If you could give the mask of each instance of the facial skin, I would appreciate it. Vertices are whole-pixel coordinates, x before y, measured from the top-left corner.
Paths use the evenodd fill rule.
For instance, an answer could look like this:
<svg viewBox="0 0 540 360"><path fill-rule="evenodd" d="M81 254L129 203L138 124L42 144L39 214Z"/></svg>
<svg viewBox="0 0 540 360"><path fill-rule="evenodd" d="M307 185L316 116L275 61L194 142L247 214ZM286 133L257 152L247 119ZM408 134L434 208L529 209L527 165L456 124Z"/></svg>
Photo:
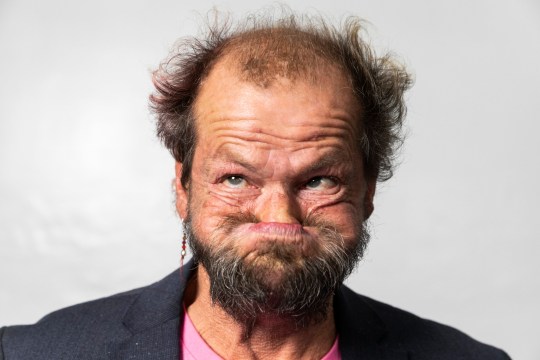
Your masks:
<svg viewBox="0 0 540 360"><path fill-rule="evenodd" d="M205 247L212 249L229 249L251 266L264 272L264 286L279 293L280 286L288 277L287 267L291 264L301 267L305 259L319 256L325 244L321 244L321 223L339 235L339 247L350 249L356 246L360 236L361 225L372 212L375 181L366 179L356 140L359 133L357 118L362 111L341 71L330 67L324 70L324 75L313 81L278 79L265 88L243 81L226 61L217 63L202 85L195 104L197 140L189 184L186 190L180 183L182 164L178 163L176 169L177 210L182 219L189 219L192 232ZM204 293L209 291L208 273L199 264L197 298L208 298ZM287 249L286 261L275 257L268 249L282 246Z"/></svg>
<svg viewBox="0 0 540 360"><path fill-rule="evenodd" d="M190 214L194 231L200 239L213 239L213 246L228 242L231 234L215 234L216 230L227 215L240 213L253 215L259 223L243 225L234 230L234 237L243 239L235 245L239 253L248 257L255 252L259 243L270 240L296 243L303 256L312 255L317 236L310 227L301 226L307 217L318 216L333 224L347 244L356 240L357 224L368 218L373 209L372 201L375 185L373 180L368 181L364 176L361 158L355 140L358 136L357 119L360 109L346 81L338 70L331 69L314 84L284 79L266 89L238 80L238 76L220 62L203 83L195 105L197 132L197 142L188 191L177 184L177 209L183 220ZM181 172L181 164L177 164L177 172Z"/></svg>

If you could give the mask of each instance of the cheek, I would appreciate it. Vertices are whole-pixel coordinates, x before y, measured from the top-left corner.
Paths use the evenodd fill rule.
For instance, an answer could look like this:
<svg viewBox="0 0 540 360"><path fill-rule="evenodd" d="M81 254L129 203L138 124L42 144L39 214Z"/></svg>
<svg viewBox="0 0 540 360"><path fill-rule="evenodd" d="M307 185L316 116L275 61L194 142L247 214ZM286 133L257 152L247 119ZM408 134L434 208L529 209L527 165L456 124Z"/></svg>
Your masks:
<svg viewBox="0 0 540 360"><path fill-rule="evenodd" d="M301 202L305 216L317 216L324 213L327 216L331 216L334 218L352 220L356 222L364 220L364 202L366 195L367 187L364 179L357 179L353 181L341 186L336 193L332 194L319 193L315 192L304 192L299 200Z"/></svg>
<svg viewBox="0 0 540 360"><path fill-rule="evenodd" d="M311 215L324 222L331 224L345 239L356 238L356 232L363 218L363 211L359 207L352 203L348 202L341 202L339 203L327 206L317 206L312 208Z"/></svg>
<svg viewBox="0 0 540 360"><path fill-rule="evenodd" d="M232 211L241 211L255 203L261 192L256 189L247 189L240 192L236 191L228 191L221 186L217 185L212 185L207 188L205 195L208 197L207 202L208 206L215 206L223 209L229 212Z"/></svg>
<svg viewBox="0 0 540 360"><path fill-rule="evenodd" d="M302 202L304 217L312 216L315 219L319 219L323 222L327 222L339 232L345 240L353 240L357 238L357 233L364 218L364 206L363 208L364 197L361 191L356 192L348 192L337 198L321 200L305 199Z"/></svg>
<svg viewBox="0 0 540 360"><path fill-rule="evenodd" d="M225 217L232 214L245 213L253 202L253 196L240 196L223 191L212 185L198 184L192 190L189 208L194 229L196 228L199 232L210 233L214 233L216 229L220 226Z"/></svg>

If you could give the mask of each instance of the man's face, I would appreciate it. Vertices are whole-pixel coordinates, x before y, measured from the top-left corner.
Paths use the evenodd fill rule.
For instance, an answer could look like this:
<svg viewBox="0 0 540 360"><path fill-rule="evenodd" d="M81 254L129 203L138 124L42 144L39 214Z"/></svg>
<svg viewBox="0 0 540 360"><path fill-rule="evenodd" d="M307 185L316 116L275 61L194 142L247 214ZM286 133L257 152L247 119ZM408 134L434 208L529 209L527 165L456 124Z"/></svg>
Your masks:
<svg viewBox="0 0 540 360"><path fill-rule="evenodd" d="M328 68L323 77L311 82L303 81L275 80L267 89L239 80L239 76L221 63L216 66L202 85L195 106L197 141L188 190L180 186L181 164L177 165L177 208L181 217L188 220L196 250L201 256L214 255L207 267L225 257L233 257L252 273L263 290L278 298L289 278L309 264L310 259L324 259L330 252L351 253L355 261L358 257L358 244L362 239L362 223L371 213L375 181L367 181L363 172L362 158L357 146L359 106L345 78L337 69Z"/></svg>

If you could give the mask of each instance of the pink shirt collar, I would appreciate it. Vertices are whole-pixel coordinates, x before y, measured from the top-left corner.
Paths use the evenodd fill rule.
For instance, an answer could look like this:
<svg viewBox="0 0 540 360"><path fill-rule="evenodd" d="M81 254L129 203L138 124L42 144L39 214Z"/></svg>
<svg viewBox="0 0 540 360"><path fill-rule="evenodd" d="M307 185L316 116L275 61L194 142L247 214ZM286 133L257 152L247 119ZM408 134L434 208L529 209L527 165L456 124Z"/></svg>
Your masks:
<svg viewBox="0 0 540 360"><path fill-rule="evenodd" d="M195 328L185 308L184 309L183 327L180 336L180 342L181 346L180 351L181 355L180 359L187 360L223 360L220 356L216 354L200 335ZM341 360L338 344L338 338L336 338L332 347L326 355L320 360Z"/></svg>

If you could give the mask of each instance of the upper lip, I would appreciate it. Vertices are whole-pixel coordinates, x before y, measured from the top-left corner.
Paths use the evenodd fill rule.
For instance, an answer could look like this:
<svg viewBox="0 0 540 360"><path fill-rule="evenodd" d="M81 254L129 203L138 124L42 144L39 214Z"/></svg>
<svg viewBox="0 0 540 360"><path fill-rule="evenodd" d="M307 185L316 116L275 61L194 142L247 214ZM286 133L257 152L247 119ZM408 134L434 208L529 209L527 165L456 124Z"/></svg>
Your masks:
<svg viewBox="0 0 540 360"><path fill-rule="evenodd" d="M260 222L251 225L249 230L258 233L276 236L281 237L293 237L293 238L307 234L300 224L285 223L271 222Z"/></svg>

